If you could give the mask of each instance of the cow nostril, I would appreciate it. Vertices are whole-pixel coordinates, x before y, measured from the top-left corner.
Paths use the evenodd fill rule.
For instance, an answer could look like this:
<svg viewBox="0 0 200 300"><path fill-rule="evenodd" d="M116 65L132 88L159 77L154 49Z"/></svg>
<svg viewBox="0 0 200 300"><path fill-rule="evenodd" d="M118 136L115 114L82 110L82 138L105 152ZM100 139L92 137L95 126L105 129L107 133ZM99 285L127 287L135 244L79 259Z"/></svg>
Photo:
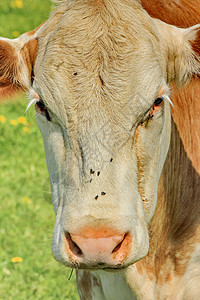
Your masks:
<svg viewBox="0 0 200 300"><path fill-rule="evenodd" d="M65 237L68 243L69 247L69 248L73 254L75 254L77 256L81 256L83 254L81 250L76 243L72 240L71 236L67 231L65 234Z"/></svg>
<svg viewBox="0 0 200 300"><path fill-rule="evenodd" d="M118 243L116 247L113 249L112 253L116 253L121 247L125 239L126 239L127 233L123 236L123 238L120 243Z"/></svg>

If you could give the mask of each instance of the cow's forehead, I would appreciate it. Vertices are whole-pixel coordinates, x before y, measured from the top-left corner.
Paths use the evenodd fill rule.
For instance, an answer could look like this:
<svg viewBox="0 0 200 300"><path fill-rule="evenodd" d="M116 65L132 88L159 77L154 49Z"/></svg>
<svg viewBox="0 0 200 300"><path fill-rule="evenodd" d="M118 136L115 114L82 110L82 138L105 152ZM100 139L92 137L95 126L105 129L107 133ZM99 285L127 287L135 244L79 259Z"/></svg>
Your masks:
<svg viewBox="0 0 200 300"><path fill-rule="evenodd" d="M44 32L40 32L40 50L35 68L36 80L37 84L44 99L52 110L62 118L62 112L75 113L79 119L82 113L87 110L90 114L94 115L98 104L103 109L107 109L118 112L120 107L123 107L124 113L132 105L139 114L140 110L145 111L154 99L163 82L162 71L157 49L158 45L158 41L155 29L150 17L139 7L134 5L130 6L130 15L126 15L116 7L112 11L106 10L103 8L99 11L88 5L90 9L86 9L86 3L84 7L77 3L73 3L72 7L65 11L61 19L57 23L54 28L47 33L48 23L52 21L53 15L45 25ZM78 9L82 9L82 15ZM120 12L120 18L116 17Z"/></svg>

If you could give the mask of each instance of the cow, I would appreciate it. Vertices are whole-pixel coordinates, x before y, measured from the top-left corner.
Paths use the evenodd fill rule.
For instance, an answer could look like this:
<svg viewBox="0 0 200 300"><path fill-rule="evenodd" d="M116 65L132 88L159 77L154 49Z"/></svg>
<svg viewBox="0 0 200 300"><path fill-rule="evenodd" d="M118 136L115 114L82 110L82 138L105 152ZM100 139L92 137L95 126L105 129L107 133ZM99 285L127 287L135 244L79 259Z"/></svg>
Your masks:
<svg viewBox="0 0 200 300"><path fill-rule="evenodd" d="M47 21L34 31L26 33L14 40L0 38L0 86L5 87L11 84L28 92L30 99L29 105L35 105L37 121L43 137L47 164L51 182L52 199L56 217L52 249L55 259L68 267L76 269L78 291L80 299L110 300L133 299L150 300L154 299L189 300L200 299L200 217L199 195L200 183L198 119L199 114L198 95L200 60L200 25L178 23L171 25L163 21L170 23L170 6L180 8L182 3L188 7L184 0L167 2L168 1L110 0L62 0L57 6ZM198 16L198 6L191 6ZM166 20L161 21L159 11ZM155 12L156 4L159 9Z"/></svg>

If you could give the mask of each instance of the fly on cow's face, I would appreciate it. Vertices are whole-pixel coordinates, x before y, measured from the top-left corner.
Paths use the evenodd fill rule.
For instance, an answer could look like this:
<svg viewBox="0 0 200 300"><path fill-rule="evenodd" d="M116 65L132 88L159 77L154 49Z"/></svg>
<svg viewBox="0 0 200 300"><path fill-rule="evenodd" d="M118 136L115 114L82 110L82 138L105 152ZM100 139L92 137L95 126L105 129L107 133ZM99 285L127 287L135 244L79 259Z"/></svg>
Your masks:
<svg viewBox="0 0 200 300"><path fill-rule="evenodd" d="M155 116L153 115L152 115L149 113L148 117L145 122L146 122L145 126L146 128L148 124L150 119L151 119Z"/></svg>

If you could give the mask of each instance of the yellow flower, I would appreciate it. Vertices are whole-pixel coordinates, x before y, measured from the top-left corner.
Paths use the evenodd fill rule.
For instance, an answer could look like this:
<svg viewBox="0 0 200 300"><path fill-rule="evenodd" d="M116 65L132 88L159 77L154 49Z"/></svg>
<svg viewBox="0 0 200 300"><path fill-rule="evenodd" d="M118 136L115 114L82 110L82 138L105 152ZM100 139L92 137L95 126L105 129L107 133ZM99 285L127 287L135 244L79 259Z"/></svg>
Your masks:
<svg viewBox="0 0 200 300"><path fill-rule="evenodd" d="M22 8L23 7L23 3L22 0L16 0L15 3L16 7L18 8Z"/></svg>
<svg viewBox="0 0 200 300"><path fill-rule="evenodd" d="M15 38L19 37L20 33L18 31L14 31L12 34L13 37Z"/></svg>
<svg viewBox="0 0 200 300"><path fill-rule="evenodd" d="M6 123L6 118L2 115L0 115L0 122L2 123Z"/></svg>
<svg viewBox="0 0 200 300"><path fill-rule="evenodd" d="M24 260L20 257L15 257L11 259L11 262L16 263L22 262Z"/></svg>
<svg viewBox="0 0 200 300"><path fill-rule="evenodd" d="M23 130L25 133L30 133L31 131L31 129L27 127L24 127Z"/></svg>
<svg viewBox="0 0 200 300"><path fill-rule="evenodd" d="M31 201L32 200L28 197L26 196L22 198L22 201L28 205L30 205Z"/></svg>
<svg viewBox="0 0 200 300"><path fill-rule="evenodd" d="M15 126L19 123L15 120L11 120L10 123L11 125Z"/></svg>
<svg viewBox="0 0 200 300"><path fill-rule="evenodd" d="M18 121L19 123L24 125L27 124L27 121L25 117L22 116L18 118Z"/></svg>

